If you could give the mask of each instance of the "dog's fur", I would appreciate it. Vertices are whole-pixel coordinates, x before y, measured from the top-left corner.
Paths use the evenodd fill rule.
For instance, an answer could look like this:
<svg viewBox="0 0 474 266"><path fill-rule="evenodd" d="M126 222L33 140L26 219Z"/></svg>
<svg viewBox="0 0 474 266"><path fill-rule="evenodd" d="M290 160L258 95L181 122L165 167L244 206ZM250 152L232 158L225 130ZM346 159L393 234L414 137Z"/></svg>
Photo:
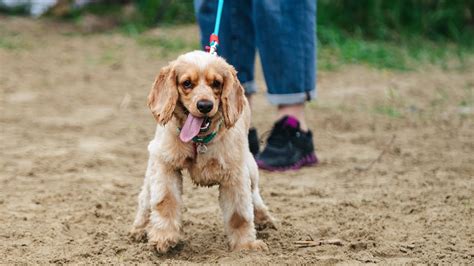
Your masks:
<svg viewBox="0 0 474 266"><path fill-rule="evenodd" d="M250 121L250 110L241 85L237 78L235 69L221 58L198 50L183 55L162 69L156 78L148 98L148 104L158 124L155 136L148 146L149 159L144 182L139 198L138 210L130 235L137 240L146 239L159 252L164 253L177 244L181 238L182 170L187 170L195 184L206 186L219 185L219 202L223 213L225 230L231 250L251 249L256 250L266 250L267 246L262 240L256 240L255 226L274 227L273 221L259 193L258 181L259 177L257 165L249 150L247 137ZM218 130L215 138L210 142L206 153L197 154L193 142L185 143L179 139L178 128L183 127L187 111L196 116L202 116L196 106L198 100L211 100L215 107L206 115L211 118L211 127L206 134ZM223 126L219 127L219 121L223 121ZM182 84L188 80L188 87ZM189 89L189 80L193 85Z"/></svg>

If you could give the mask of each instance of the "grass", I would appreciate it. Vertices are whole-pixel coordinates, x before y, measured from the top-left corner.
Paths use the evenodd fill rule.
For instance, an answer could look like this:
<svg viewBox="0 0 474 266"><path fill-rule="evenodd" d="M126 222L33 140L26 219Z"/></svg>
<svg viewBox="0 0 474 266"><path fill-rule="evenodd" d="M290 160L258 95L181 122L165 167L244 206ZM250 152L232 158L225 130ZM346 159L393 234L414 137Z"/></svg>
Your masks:
<svg viewBox="0 0 474 266"><path fill-rule="evenodd" d="M404 55L405 51L396 47L391 43L383 43L376 41L369 41L361 39L349 38L340 43L328 45L319 44L318 49L318 68L326 70L333 70L345 64L366 64L378 68L385 68L403 70L409 69L407 62L407 57Z"/></svg>
<svg viewBox="0 0 474 266"><path fill-rule="evenodd" d="M383 116L394 119L404 119L415 116L424 119L435 119L440 118L450 114L456 114L461 118L472 119L472 108L474 108L474 83L468 81L464 86L453 88L439 87L433 88L429 96L425 98L427 106L423 103L412 102L411 99L401 96L397 89L389 88L385 90L385 97L373 103L367 111L377 115ZM339 110L349 112L352 110L345 110L339 107Z"/></svg>
<svg viewBox="0 0 474 266"><path fill-rule="evenodd" d="M449 1L428 0L424 1L412 0L388 1L366 0L355 1L347 0L318 0L317 28L318 34L318 69L327 70L335 70L346 64L361 64L380 69L389 69L401 71L415 70L424 64L434 64L446 69L465 70L474 52L474 31L472 15L474 11L474 5L469 0ZM168 55L177 54L184 51L199 48L198 39L194 44L174 36L152 37L146 34L147 30L159 23L161 26L183 24L195 22L192 0L133 0L128 6L120 2L112 3L98 1L81 9L72 9L61 17L78 24L86 13L102 17L112 17L116 19L121 32L137 40L139 45L152 48L159 48L161 54ZM0 35L0 49L16 49L22 45L13 38ZM2 10L11 14L21 14L24 10Z"/></svg>
<svg viewBox="0 0 474 266"><path fill-rule="evenodd" d="M409 0L389 1L367 0L319 0L317 9L318 53L318 68L324 70L335 70L346 64L361 64L380 69L389 69L403 71L414 70L425 64L435 64L445 69L465 70L474 51L474 6L472 0L441 1L433 0ZM193 0L134 0L126 2L95 1L81 9L70 8L67 13L60 15L63 19L78 23L86 13L102 17L113 17L120 26L120 30L127 35L135 38L140 45L153 48L158 47L163 54L173 54L200 47L197 43L189 43L180 38L151 37L144 33L151 27L169 25L187 24L195 22ZM16 49L16 42L0 36L0 49ZM25 12L24 7L15 10L0 10L12 14L21 14Z"/></svg>
<svg viewBox="0 0 474 266"><path fill-rule="evenodd" d="M375 105L374 110L374 112L378 114L385 115L392 118L398 118L402 117L402 113L401 108L402 110L405 105L405 104L402 98L398 93L396 89L390 88L386 90L386 94L384 100L379 104Z"/></svg>
<svg viewBox="0 0 474 266"><path fill-rule="evenodd" d="M470 82L466 84L463 90L464 90L464 96L462 100L460 101L459 106L462 107L474 107L474 84Z"/></svg>
<svg viewBox="0 0 474 266"><path fill-rule="evenodd" d="M473 55L474 49L446 42L434 42L424 38L419 37L405 38L398 43L393 41L374 40L350 35L346 36L336 30L332 30L333 36L328 37L328 33L323 30L319 30L318 35L319 39L318 44L318 69L325 70L336 70L345 65L350 64L361 64L380 69L387 69L401 71L406 71L415 70L425 64L434 64L447 69L464 70L469 62L467 59ZM165 34L161 36L151 36L146 33L145 28L138 27L136 24L126 24L121 27L121 31L125 34L135 39L139 45L150 48L158 48L164 56L178 54L190 50L199 49L199 39L191 42L172 34ZM166 31L169 27L164 25L160 25Z"/></svg>
<svg viewBox="0 0 474 266"><path fill-rule="evenodd" d="M197 41L194 43L190 43L179 37L155 37L142 35L137 38L138 44L149 47L158 47L171 54L174 53L178 53L189 50L199 49L199 45Z"/></svg>
<svg viewBox="0 0 474 266"><path fill-rule="evenodd" d="M133 37L137 41L138 45L148 48L152 53L150 55L160 57L166 57L173 56L189 51L200 49L199 46L198 39L194 42L186 40L178 36L167 35L161 36L152 36L145 34L140 34Z"/></svg>
<svg viewBox="0 0 474 266"><path fill-rule="evenodd" d="M11 32L7 31L2 28L0 28L0 49L11 50L16 50L28 48L28 45L22 40L20 35L19 33Z"/></svg>
<svg viewBox="0 0 474 266"><path fill-rule="evenodd" d="M176 55L188 51L200 49L199 39L190 42L189 38L183 38L173 32L176 27L177 26L164 24L159 26L163 33L159 35L151 35L146 32L147 28L143 24L135 23L126 23L120 27L119 31L123 34L135 40L138 45L154 50L158 49L160 53L153 52L152 54L160 56L165 56Z"/></svg>
<svg viewBox="0 0 474 266"><path fill-rule="evenodd" d="M474 52L474 48L461 45L446 41L441 41L435 42L426 38L419 37L404 37L397 41L391 40L370 39L356 35L346 35L337 29L320 27L318 30L318 65L319 69L328 70L334 70L345 64L363 64L380 69L390 69L404 71L413 70L424 64L434 64L447 69L451 69L464 70L469 62L466 58L472 57Z"/></svg>
<svg viewBox="0 0 474 266"><path fill-rule="evenodd" d="M18 45L13 42L12 41L2 37L0 37L0 49L5 49L10 50L17 49L18 47Z"/></svg>
<svg viewBox="0 0 474 266"><path fill-rule="evenodd" d="M392 118L398 118L402 116L401 112L395 107L394 106L386 105L379 105L375 107L374 112L380 114L385 115Z"/></svg>

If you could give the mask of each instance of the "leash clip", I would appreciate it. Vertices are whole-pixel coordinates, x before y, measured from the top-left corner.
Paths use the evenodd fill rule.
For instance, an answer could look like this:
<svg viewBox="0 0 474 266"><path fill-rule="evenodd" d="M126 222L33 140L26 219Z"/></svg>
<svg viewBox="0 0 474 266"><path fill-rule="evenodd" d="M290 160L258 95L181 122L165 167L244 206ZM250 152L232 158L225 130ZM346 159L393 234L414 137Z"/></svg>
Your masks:
<svg viewBox="0 0 474 266"><path fill-rule="evenodd" d="M217 49L219 44L219 40L217 35L213 33L213 34L210 35L210 41L209 39L210 46L206 46L206 51L207 51L212 55L217 55Z"/></svg>

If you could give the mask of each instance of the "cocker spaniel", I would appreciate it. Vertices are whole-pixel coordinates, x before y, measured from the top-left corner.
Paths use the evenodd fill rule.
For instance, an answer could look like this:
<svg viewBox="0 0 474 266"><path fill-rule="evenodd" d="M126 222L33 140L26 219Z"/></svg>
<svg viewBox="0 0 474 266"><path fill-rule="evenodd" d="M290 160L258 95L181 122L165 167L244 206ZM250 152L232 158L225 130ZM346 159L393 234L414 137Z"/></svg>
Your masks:
<svg viewBox="0 0 474 266"><path fill-rule="evenodd" d="M250 121L250 108L234 68L221 58L202 51L194 51L180 56L162 69L156 78L148 97L148 104L158 124L154 138L148 146L149 158L143 186L139 196L138 210L130 235L137 241L145 239L160 253L165 253L179 242L182 236L181 210L182 206L182 171L187 170L193 182L201 186L219 185L219 202L223 214L225 231L231 250L267 250L267 245L262 241L256 239L256 225L260 227L274 227L273 220L260 195L258 185L259 175L257 165L249 150L247 137Z"/></svg>

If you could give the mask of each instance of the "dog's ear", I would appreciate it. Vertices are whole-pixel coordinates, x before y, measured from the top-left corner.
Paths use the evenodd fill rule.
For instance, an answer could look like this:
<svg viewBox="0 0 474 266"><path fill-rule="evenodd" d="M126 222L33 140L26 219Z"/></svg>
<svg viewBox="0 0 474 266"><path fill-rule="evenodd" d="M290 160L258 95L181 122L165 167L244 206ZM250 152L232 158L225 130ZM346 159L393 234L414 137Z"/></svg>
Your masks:
<svg viewBox="0 0 474 266"><path fill-rule="evenodd" d="M173 113L175 109L178 98L178 93L176 81L176 76L174 68L172 62L171 64L161 69L160 73L156 77L153 85L148 96L148 101L147 103L158 124L164 125L171 120Z"/></svg>
<svg viewBox="0 0 474 266"><path fill-rule="evenodd" d="M223 109L224 121L226 128L232 127L237 121L240 117L243 110L245 98L244 94L244 90L239 81L235 70L232 66L228 66L228 70L225 77L224 85L221 97L222 105Z"/></svg>

